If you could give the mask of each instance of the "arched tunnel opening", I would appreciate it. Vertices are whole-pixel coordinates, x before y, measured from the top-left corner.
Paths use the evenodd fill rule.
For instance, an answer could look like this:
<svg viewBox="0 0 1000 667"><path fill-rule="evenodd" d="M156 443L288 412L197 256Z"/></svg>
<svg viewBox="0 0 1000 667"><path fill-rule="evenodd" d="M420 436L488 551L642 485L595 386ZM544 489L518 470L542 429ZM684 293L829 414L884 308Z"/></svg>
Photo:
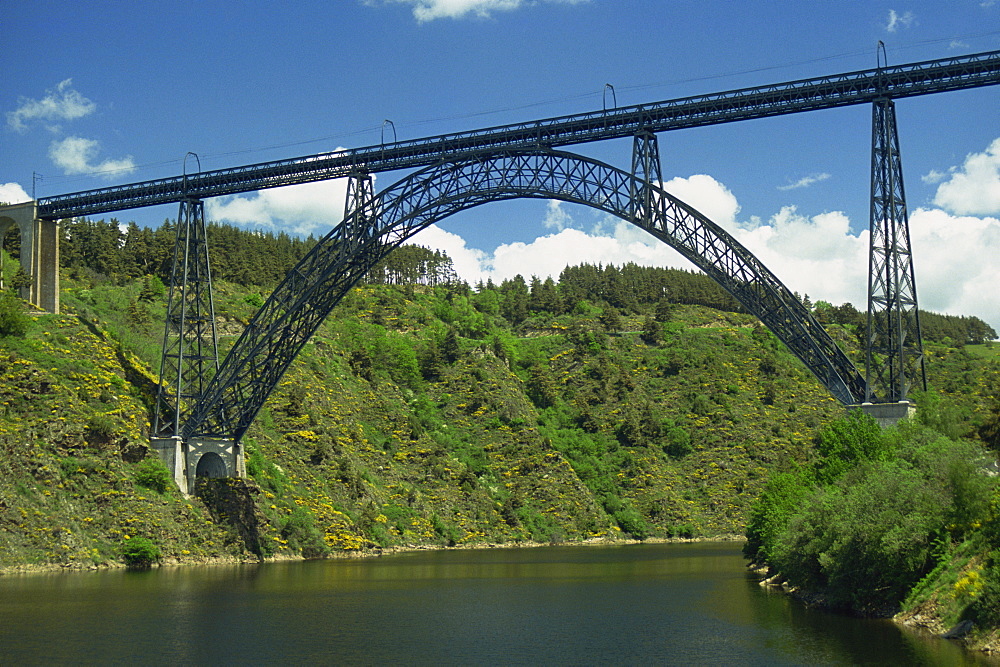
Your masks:
<svg viewBox="0 0 1000 667"><path fill-rule="evenodd" d="M196 470L196 477L201 478L223 478L228 476L227 467L222 457L218 454L214 452L208 452L202 456L198 463Z"/></svg>

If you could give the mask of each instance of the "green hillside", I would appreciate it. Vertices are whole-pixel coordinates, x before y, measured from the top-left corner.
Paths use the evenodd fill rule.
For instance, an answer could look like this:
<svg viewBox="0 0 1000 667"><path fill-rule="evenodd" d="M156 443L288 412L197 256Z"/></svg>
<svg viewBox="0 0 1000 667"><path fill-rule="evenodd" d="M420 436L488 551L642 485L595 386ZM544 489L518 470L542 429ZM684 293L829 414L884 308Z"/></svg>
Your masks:
<svg viewBox="0 0 1000 667"><path fill-rule="evenodd" d="M186 500L171 486L146 446L166 295L161 281L154 276L106 275L68 250L61 315L32 314L25 331L0 337L1 381L0 565L49 564L76 566L118 562L129 539L148 538L166 560L316 555L395 546L573 541L597 538L739 535L768 472L804 459L816 429L843 410L793 357L748 315L711 308L701 303L733 304L717 286L697 274L584 267L559 282L513 280L474 289L448 278L448 258L413 256L377 273L383 283L357 287L312 338L245 437L250 479ZM261 301L262 287L218 281L215 292L220 344L225 352ZM645 280L654 294L675 293L676 298L638 298Z"/></svg>

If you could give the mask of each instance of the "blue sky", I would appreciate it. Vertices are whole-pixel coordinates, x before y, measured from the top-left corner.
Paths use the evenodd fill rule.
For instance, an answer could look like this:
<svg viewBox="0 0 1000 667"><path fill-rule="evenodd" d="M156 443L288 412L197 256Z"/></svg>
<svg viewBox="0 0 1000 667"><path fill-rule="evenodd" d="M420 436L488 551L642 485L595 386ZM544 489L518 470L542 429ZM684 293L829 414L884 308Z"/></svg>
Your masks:
<svg viewBox="0 0 1000 667"><path fill-rule="evenodd" d="M336 0L324 2L59 2L8 0L0 9L7 44L1 52L0 200L15 201L35 193L45 196L180 174L187 151L196 152L204 170L379 143L394 133L401 139L600 109L609 82L619 106L874 67L880 39L892 64L1000 49L1000 3L996 0L790 2L623 0ZM871 109L856 107L662 134L659 139L666 187L733 232L793 289L817 299L865 304ZM978 315L1000 329L1000 175L999 87L899 101L897 107L921 307L941 312ZM463 213L419 235L418 242L448 250L466 279L558 274L562 266L583 261L688 266L682 258L629 227L584 208L540 200L491 205ZM210 200L209 216L238 224L322 235L340 220L346 187L340 181ZM631 142L615 141L573 149L621 167L629 166ZM177 214L174 206L115 213L117 219L155 226ZM376 187L387 186L403 174L380 174Z"/></svg>

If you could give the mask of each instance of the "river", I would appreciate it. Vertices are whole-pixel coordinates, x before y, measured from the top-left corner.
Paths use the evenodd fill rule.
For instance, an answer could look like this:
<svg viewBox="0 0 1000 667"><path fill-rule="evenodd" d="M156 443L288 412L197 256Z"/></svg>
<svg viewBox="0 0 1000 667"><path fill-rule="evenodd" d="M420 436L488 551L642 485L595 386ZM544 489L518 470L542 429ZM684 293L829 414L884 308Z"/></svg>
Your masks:
<svg viewBox="0 0 1000 667"><path fill-rule="evenodd" d="M746 571L738 543L693 543L509 549L419 551L366 559L274 563L256 565L161 568L145 572L112 571L0 576L0 664L395 664L852 665L859 664L932 665L980 664L954 643L903 630L887 621L858 619L805 608L782 594L764 591Z"/></svg>

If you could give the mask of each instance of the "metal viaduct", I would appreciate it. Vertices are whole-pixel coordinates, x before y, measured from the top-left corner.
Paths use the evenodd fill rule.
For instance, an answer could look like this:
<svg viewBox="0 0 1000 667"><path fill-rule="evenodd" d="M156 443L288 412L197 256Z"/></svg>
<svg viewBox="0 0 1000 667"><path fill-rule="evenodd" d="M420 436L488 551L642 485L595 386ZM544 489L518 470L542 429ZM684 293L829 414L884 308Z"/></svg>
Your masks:
<svg viewBox="0 0 1000 667"><path fill-rule="evenodd" d="M241 475L244 463L239 441L295 356L334 306L372 265L421 229L453 213L485 203L516 198L557 199L596 207L634 224L673 247L719 283L776 334L842 403L908 409L907 392L925 379L894 99L1000 84L1000 50L951 58L919 62L467 131L66 194L0 208L0 233L14 223L21 227L32 284L25 295L49 310L58 311L58 220L179 201L177 236L165 330L160 392L152 431L153 443L185 492L196 475ZM860 104L873 105L868 326L865 374L859 372L795 296L746 249L713 222L663 190L656 136L660 132ZM345 216L286 277L259 310L221 364L217 352L203 198L344 177L350 179ZM633 136L633 157L628 171L558 149L566 146ZM373 191L371 173L417 170L377 194Z"/></svg>

